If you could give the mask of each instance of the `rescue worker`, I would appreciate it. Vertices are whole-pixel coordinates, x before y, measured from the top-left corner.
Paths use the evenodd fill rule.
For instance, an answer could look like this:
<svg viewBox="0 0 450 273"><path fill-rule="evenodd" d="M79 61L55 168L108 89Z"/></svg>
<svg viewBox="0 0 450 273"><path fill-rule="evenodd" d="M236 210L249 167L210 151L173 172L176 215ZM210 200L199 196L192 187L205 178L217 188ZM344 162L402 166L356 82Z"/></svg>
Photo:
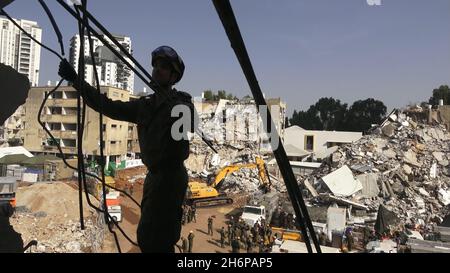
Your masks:
<svg viewBox="0 0 450 273"><path fill-rule="evenodd" d="M191 230L188 236L188 253L192 253L193 247L193 241L195 236L192 230Z"/></svg>
<svg viewBox="0 0 450 273"><path fill-rule="evenodd" d="M225 242L225 236L226 236L225 232L225 228L223 226L222 229L220 231L220 238L221 248L224 248Z"/></svg>
<svg viewBox="0 0 450 273"><path fill-rule="evenodd" d="M141 205L141 216L137 230L137 238L139 246L142 252L173 253L176 242L180 240L182 211L182 206L188 183L188 177L184 162L189 156L188 128L191 133L195 131L194 124L195 111L190 94L176 90L173 86L182 79L185 68L184 63L175 50L168 46L160 46L152 52L153 80L151 84L160 89L161 92L142 97L137 100L127 102L111 100L91 86L79 77L71 65L65 59L60 63L59 75L72 84L78 90L89 107L98 112L102 112L106 116L113 119L137 124L140 148L143 162L149 170L145 180ZM190 109L190 117L182 116L184 126L173 131L181 131L182 137L172 134L172 127L180 118L171 117L173 107Z"/></svg>
<svg viewBox="0 0 450 273"><path fill-rule="evenodd" d="M232 246L232 253L239 253L240 251L241 246L240 243L240 237L237 237L232 240L231 248Z"/></svg>
<svg viewBox="0 0 450 273"><path fill-rule="evenodd" d="M185 237L181 237L182 247L181 246L183 253L187 253L188 251L188 243L186 238Z"/></svg>
<svg viewBox="0 0 450 273"><path fill-rule="evenodd" d="M213 218L210 216L208 219L208 235L214 236L213 235Z"/></svg>

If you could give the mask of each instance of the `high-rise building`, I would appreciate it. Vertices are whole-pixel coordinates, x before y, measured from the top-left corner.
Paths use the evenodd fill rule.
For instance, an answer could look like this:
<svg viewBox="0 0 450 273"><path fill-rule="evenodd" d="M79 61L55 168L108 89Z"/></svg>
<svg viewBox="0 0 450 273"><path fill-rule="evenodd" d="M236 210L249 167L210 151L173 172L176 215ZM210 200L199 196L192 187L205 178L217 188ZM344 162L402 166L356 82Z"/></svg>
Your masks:
<svg viewBox="0 0 450 273"><path fill-rule="evenodd" d="M0 63L8 65L14 68L20 73L27 75L32 86L37 86L39 82L39 77L40 57L41 47L26 35L19 30L15 25L6 18L0 16ZM42 30L36 22L20 19L14 19L22 28L34 37L37 41L41 42Z"/></svg>
<svg viewBox="0 0 450 273"><path fill-rule="evenodd" d="M0 16L0 63L10 66L19 72L27 76L32 86L37 86L39 82L39 77L40 57L41 47L29 37L23 33L11 22L6 18ZM23 119L24 113L21 105L13 115L6 120L4 124L0 124L0 146L9 145L20 145L23 140L22 130L23 128ZM22 28L34 37L37 41L41 42L42 30L37 23L32 21L19 19L14 19ZM6 92L14 92L14 90L3 90Z"/></svg>
<svg viewBox="0 0 450 273"><path fill-rule="evenodd" d="M100 40L93 36L92 35L93 48L97 71L101 85L114 87L130 91L132 94L134 89L134 73L113 54ZM90 50L89 40L86 34L84 41L84 47L85 73L84 77L85 81L92 85L95 84L95 77ZM81 40L79 35L75 35L71 40L70 57L70 63L77 69L78 67L80 54ZM131 38L119 35L114 35L114 37L130 54L132 53ZM112 43L106 35L102 35L111 45ZM120 52L114 44L113 46ZM130 60L124 56L125 60Z"/></svg>

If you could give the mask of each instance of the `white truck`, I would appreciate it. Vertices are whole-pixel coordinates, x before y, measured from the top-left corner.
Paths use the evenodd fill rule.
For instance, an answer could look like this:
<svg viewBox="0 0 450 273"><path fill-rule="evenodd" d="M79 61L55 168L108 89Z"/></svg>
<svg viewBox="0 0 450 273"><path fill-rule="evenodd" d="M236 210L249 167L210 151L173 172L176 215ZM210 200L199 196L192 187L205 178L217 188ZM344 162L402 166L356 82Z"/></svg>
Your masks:
<svg viewBox="0 0 450 273"><path fill-rule="evenodd" d="M122 220L122 216L121 207L120 205L118 206L108 206L108 212L113 219L117 222L121 222Z"/></svg>
<svg viewBox="0 0 450 273"><path fill-rule="evenodd" d="M261 224L262 219L266 220L266 210L264 206L254 206L248 205L244 207L243 212L241 217L245 222L247 224L252 227L257 223Z"/></svg>
<svg viewBox="0 0 450 273"><path fill-rule="evenodd" d="M274 212L278 205L279 198L279 194L275 192L271 192L258 196L253 197L253 199L250 204L245 206L241 217L248 225L253 226L257 221L260 225L263 218L267 224L270 224L272 217L273 212Z"/></svg>
<svg viewBox="0 0 450 273"><path fill-rule="evenodd" d="M113 219L117 222L121 222L122 220L122 214L120 202L119 198L120 194L120 193L116 191L112 191L106 195L106 203L108 210L108 212Z"/></svg>

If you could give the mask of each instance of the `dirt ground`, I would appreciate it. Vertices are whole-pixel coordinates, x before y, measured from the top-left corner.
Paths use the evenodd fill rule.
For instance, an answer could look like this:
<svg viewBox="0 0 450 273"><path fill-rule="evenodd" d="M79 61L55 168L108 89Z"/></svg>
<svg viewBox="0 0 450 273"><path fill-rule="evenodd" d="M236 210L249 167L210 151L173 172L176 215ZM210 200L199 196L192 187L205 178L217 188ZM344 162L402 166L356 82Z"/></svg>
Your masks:
<svg viewBox="0 0 450 273"><path fill-rule="evenodd" d="M228 217L235 214L239 213L232 204L227 206L222 206L197 209L197 219L196 223L190 223L183 226L181 236L187 236L192 229L195 235L193 248L193 252L202 253L226 253L231 252L231 247L227 246L224 248L220 248L220 235L217 231L223 226L226 230ZM121 200L123 221L119 225L130 238L136 242L136 232L140 216L140 209L134 202L125 196L121 196ZM123 253L140 253L139 247L133 246L116 228L114 230L117 232L120 245ZM140 203L142 197L143 187L143 183L134 183L133 198ZM112 236L108 236L105 243L104 252L118 252ZM213 236L207 235L207 220L211 215L214 219L213 224L214 232ZM128 171L128 176L136 175L132 171ZM142 170L135 170L136 173L142 172ZM124 184L120 185L122 189ZM175 252L179 252L177 248ZM178 243L181 247L181 242Z"/></svg>

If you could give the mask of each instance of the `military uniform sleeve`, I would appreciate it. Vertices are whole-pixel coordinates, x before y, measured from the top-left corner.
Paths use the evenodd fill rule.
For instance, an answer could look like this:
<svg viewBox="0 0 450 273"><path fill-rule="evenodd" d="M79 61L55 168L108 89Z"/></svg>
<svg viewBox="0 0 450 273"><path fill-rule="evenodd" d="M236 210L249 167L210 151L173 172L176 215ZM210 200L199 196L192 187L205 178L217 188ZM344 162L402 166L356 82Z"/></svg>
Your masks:
<svg viewBox="0 0 450 273"><path fill-rule="evenodd" d="M137 123L137 119L140 100L137 100L128 102L118 101L114 101L109 98L104 94L102 94L95 88L90 85L87 82L83 81L81 83L79 82L74 83L74 87L81 92L82 97L88 106L94 110L98 112L103 114L108 117L116 120L125 121L133 123Z"/></svg>

